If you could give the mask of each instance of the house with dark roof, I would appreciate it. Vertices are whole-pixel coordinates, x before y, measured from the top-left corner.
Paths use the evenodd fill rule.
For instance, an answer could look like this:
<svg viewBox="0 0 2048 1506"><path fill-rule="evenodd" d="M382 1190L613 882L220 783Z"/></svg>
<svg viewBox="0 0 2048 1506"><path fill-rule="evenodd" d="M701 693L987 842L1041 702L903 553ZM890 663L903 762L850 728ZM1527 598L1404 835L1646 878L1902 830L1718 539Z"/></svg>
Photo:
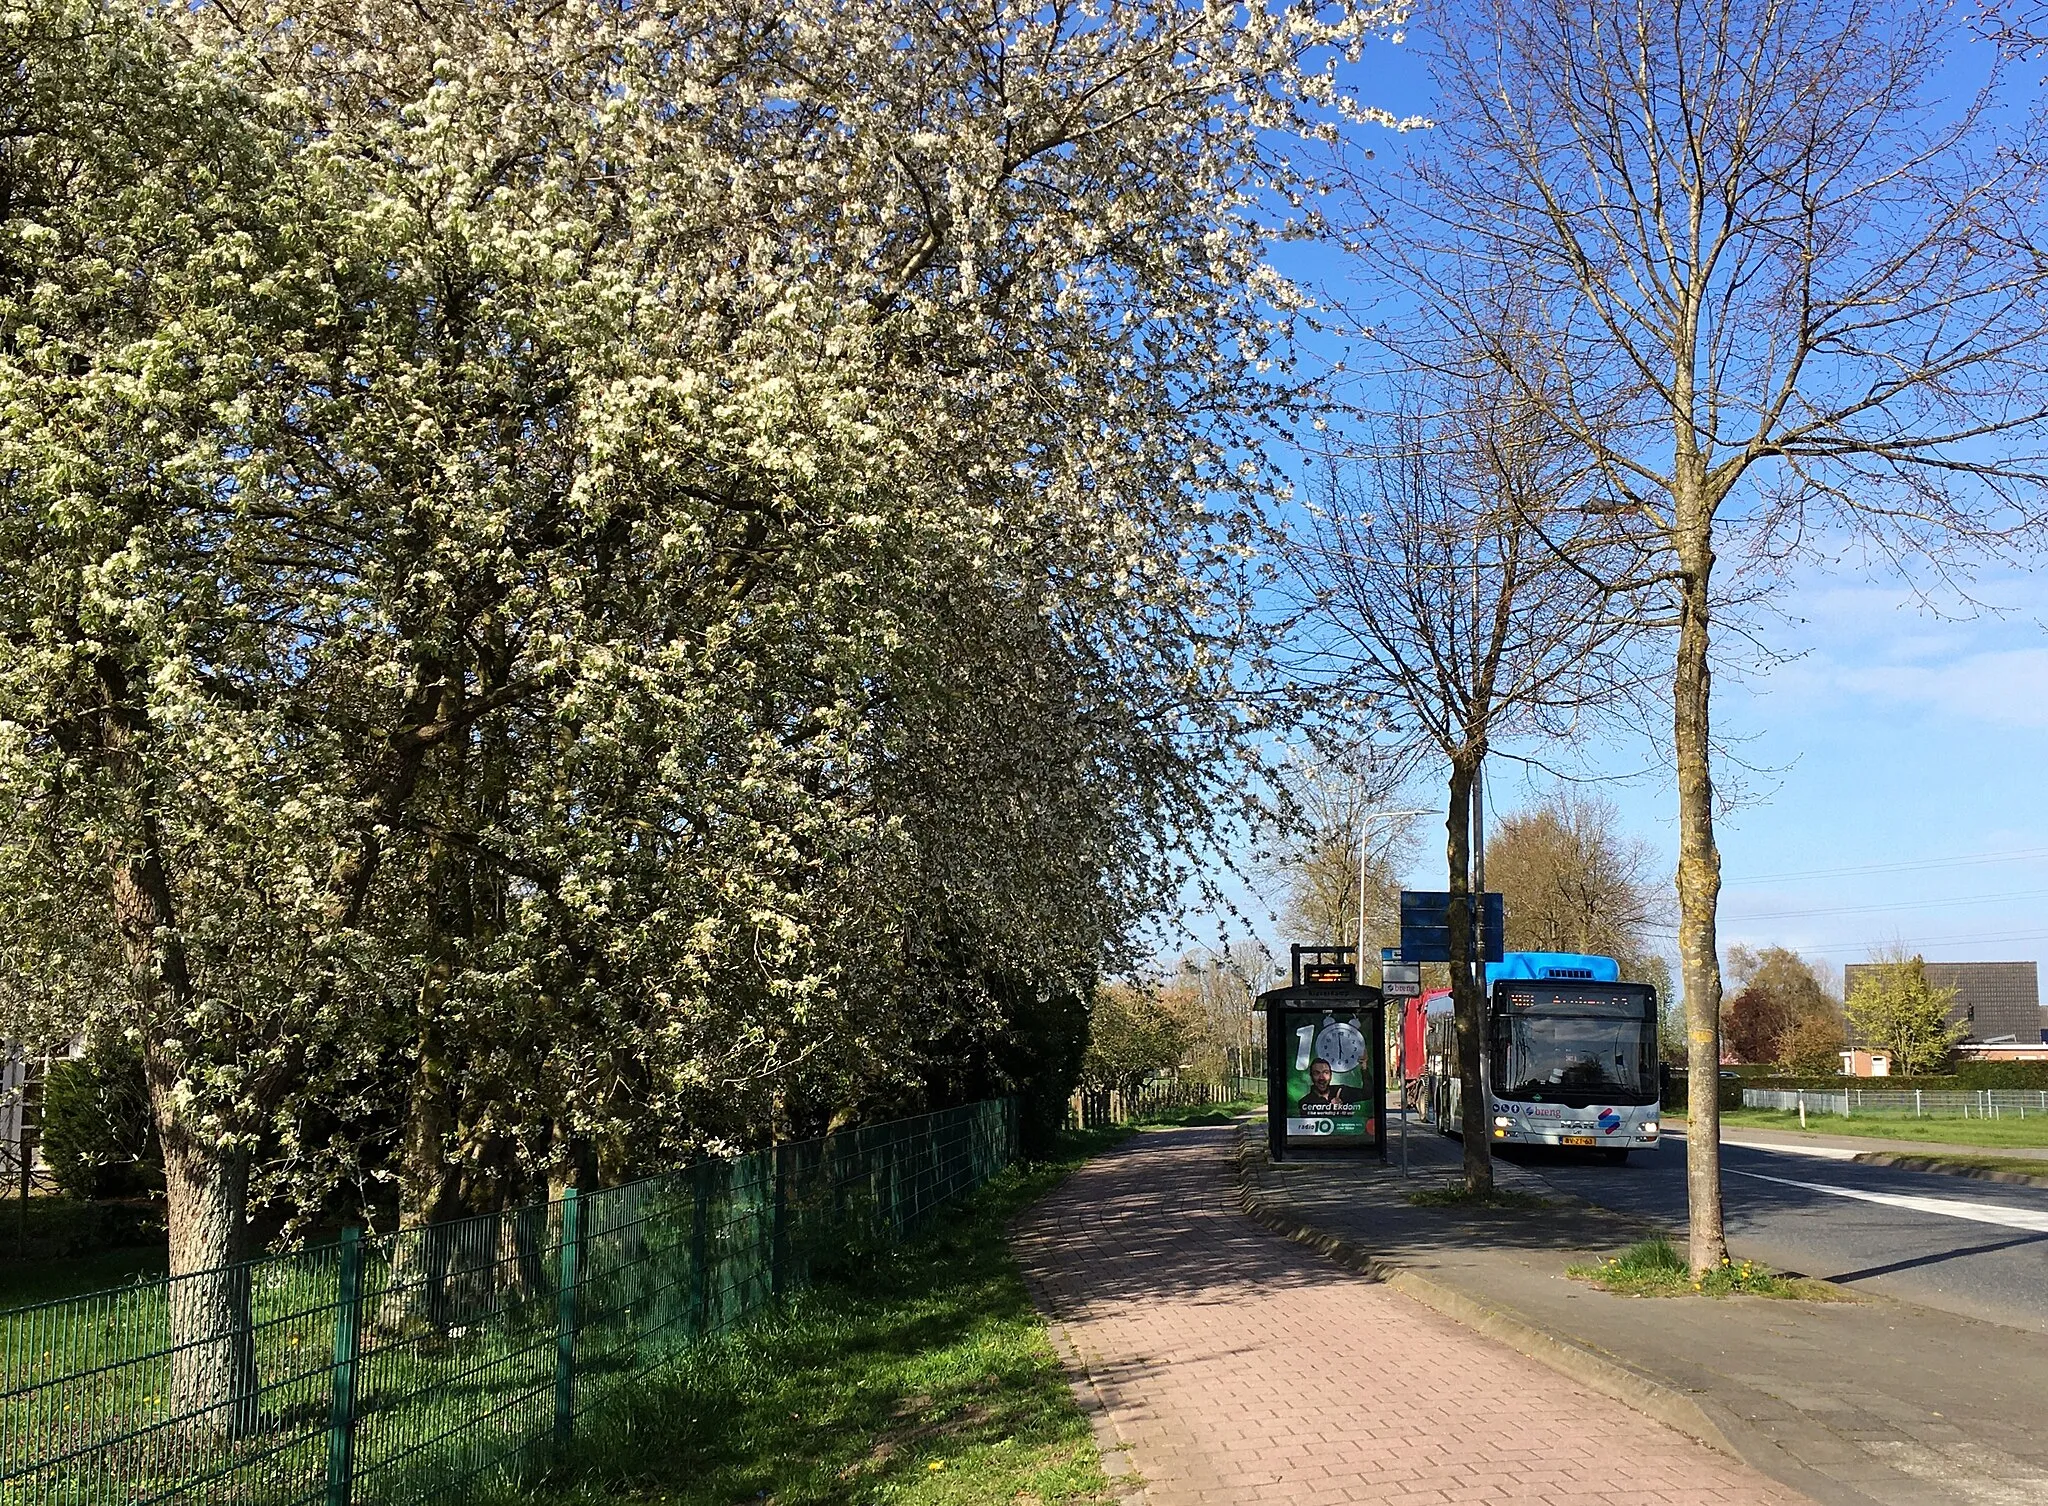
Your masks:
<svg viewBox="0 0 2048 1506"><path fill-rule="evenodd" d="M1924 967L1929 984L1938 989L1953 988L1958 991L1950 1007L1950 1018L1967 1025L1966 1044L2006 1041L2035 1045L2048 1038L2047 1022L2040 1002L2037 962L1941 962L1927 961ZM1853 992L1861 976L1879 964L1853 963L1844 966L1844 994Z"/></svg>

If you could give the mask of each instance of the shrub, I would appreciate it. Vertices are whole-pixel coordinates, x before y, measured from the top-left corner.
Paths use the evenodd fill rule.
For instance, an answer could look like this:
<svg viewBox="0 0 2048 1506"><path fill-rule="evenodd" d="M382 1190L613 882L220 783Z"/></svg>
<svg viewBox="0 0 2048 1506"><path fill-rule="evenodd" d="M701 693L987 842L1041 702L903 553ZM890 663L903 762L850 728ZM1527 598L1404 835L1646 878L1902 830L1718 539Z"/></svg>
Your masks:
<svg viewBox="0 0 2048 1506"><path fill-rule="evenodd" d="M1670 1071L1661 1098L1662 1106L1669 1111L1683 1111L1689 1107L1689 1072L1683 1068ZM1717 1077L1717 1100L1721 1109L1736 1109L1742 1106L1742 1091L1745 1086L1758 1085L1758 1078L1745 1078Z"/></svg>
<svg viewBox="0 0 2048 1506"><path fill-rule="evenodd" d="M1797 1020L1778 1040L1778 1054L1783 1068L1790 1073L1823 1073L1840 1068L1839 1055L1846 1045L1845 1033L1840 1022L1830 1014L1812 1014Z"/></svg>
<svg viewBox="0 0 2048 1506"><path fill-rule="evenodd" d="M2011 1061L1964 1061L1957 1066L1956 1077L1959 1085L1968 1089L2001 1089L2048 1090L2048 1063Z"/></svg>
<svg viewBox="0 0 2048 1506"><path fill-rule="evenodd" d="M1742 1086L1773 1090L1796 1090L1839 1092L1846 1088L1905 1090L1917 1088L1929 1091L1955 1091L1963 1086L1957 1077L1936 1075L1877 1077L1854 1077L1835 1072L1779 1073L1746 1079Z"/></svg>
<svg viewBox="0 0 2048 1506"><path fill-rule="evenodd" d="M2017 1062L1963 1062L1954 1074L1897 1075L1886 1077L1851 1077L1838 1073L1777 1073L1766 1076L1745 1076L1741 1086L1777 1090L1801 1089L1838 1092L1846 1088L1877 1090L1967 1091L1990 1088L2035 1091L2048 1089L2048 1065Z"/></svg>
<svg viewBox="0 0 2048 1506"><path fill-rule="evenodd" d="M94 1048L83 1057L53 1064L44 1085L42 1153L62 1191L81 1199L123 1197L162 1191L161 1158L151 1118L140 1052L122 1042Z"/></svg>
<svg viewBox="0 0 2048 1506"><path fill-rule="evenodd" d="M1908 1073L1945 1065L1953 1047L1967 1032L1967 1027L1949 1016L1956 988L1936 988L1928 981L1922 958L1900 954L1881 958L1859 978L1846 1003L1849 1020L1861 1042L1888 1052L1894 1066L1903 1066Z"/></svg>

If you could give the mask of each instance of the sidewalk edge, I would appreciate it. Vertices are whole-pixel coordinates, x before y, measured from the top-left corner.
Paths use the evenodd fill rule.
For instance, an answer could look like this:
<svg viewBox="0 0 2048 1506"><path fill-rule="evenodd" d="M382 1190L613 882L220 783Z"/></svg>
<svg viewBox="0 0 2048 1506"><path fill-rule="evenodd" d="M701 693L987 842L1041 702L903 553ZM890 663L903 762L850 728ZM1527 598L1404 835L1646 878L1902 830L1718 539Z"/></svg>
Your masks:
<svg viewBox="0 0 2048 1506"><path fill-rule="evenodd" d="M1383 1283L1456 1321L1659 1423L1739 1461L1824 1506L1878 1506L1874 1499L1840 1480L1820 1474L1787 1456L1766 1433L1759 1432L1712 1399L1686 1390L1607 1355L1572 1342L1423 1273L1374 1254L1354 1242L1321 1229L1265 1200L1256 1184L1257 1147L1242 1133L1232 1157L1237 1174L1236 1204L1248 1219L1371 1279ZM1736 1436L1752 1446L1738 1447Z"/></svg>
<svg viewBox="0 0 2048 1506"><path fill-rule="evenodd" d="M1050 1286L1017 1256L1014 1234L1011 1241L1013 1256L1028 1293L1043 1322L1048 1338L1065 1374L1070 1393L1087 1421L1117 1506L1150 1506L1145 1484L1086 1357L1069 1333L1061 1308Z"/></svg>

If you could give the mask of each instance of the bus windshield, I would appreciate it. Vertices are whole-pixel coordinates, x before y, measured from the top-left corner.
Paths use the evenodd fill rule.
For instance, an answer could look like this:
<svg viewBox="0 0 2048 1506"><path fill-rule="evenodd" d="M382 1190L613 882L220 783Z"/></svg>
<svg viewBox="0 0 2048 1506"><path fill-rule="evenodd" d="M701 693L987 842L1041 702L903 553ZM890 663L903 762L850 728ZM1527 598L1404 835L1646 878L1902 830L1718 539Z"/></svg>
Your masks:
<svg viewBox="0 0 2048 1506"><path fill-rule="evenodd" d="M1596 1101L1620 1104L1652 1104L1658 1099L1657 1038L1654 995L1646 986L1612 985L1597 990L1582 984L1561 987L1521 984L1498 993L1492 1069L1495 1095L1507 1099L1586 1106Z"/></svg>

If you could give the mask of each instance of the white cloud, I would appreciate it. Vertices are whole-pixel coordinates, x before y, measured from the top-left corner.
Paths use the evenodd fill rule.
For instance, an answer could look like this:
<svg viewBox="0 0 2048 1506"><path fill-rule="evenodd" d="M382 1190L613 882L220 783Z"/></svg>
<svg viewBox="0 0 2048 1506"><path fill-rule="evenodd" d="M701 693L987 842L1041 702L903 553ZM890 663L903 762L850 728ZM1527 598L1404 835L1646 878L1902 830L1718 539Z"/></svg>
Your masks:
<svg viewBox="0 0 2048 1506"><path fill-rule="evenodd" d="M1747 682L1759 713L1767 721L1823 715L1839 724L1868 716L1934 718L1952 733L1981 728L2048 730L2048 639L2039 620L2019 612L1976 612L1969 603L1951 597L1930 612L1893 584L1860 581L1813 572L1789 586L1779 604L1793 618L1765 634L1778 650L1797 657ZM2020 574L2001 574L1978 583L1979 599L2006 606L2038 599L2038 580Z"/></svg>
<svg viewBox="0 0 2048 1506"><path fill-rule="evenodd" d="M1970 653L1942 662L1836 665L1832 679L1846 691L1901 707L1919 707L1956 720L1958 734L1968 729L1963 724L2030 729L2048 729L2048 647Z"/></svg>

